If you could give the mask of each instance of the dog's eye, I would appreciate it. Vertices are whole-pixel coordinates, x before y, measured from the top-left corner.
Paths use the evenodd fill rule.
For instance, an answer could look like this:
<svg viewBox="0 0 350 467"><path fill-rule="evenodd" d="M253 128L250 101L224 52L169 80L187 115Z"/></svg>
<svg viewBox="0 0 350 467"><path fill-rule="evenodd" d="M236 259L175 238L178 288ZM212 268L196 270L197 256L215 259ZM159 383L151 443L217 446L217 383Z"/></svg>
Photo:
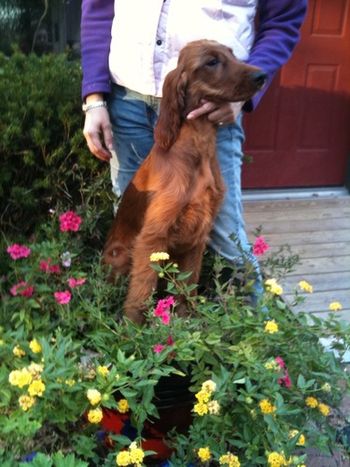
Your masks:
<svg viewBox="0 0 350 467"><path fill-rule="evenodd" d="M206 64L206 66L213 67L219 64L219 62L218 58L212 58L214 59L210 59Z"/></svg>

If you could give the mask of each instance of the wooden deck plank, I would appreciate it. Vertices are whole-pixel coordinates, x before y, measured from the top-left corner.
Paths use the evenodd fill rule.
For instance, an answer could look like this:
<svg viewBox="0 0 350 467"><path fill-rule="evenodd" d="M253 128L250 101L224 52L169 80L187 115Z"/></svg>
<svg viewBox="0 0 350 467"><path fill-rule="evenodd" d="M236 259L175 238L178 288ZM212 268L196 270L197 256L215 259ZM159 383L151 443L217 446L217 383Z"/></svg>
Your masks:
<svg viewBox="0 0 350 467"><path fill-rule="evenodd" d="M293 274L289 274L282 282L283 287L286 293L291 293L297 287L298 283L302 280L306 280L312 285L315 292L328 291L334 291L348 289L350 288L350 271L340 272L336 271L336 272L320 274L319 273L313 274L307 274L303 273L298 275Z"/></svg>
<svg viewBox="0 0 350 467"><path fill-rule="evenodd" d="M326 208L339 209L343 207L349 207L350 204L348 195L343 197L332 198L314 199L281 200L266 200L252 201L248 200L244 201L244 206L245 212L260 212L265 211L269 212L277 210L288 210L288 212L292 212L293 210L306 209L304 210Z"/></svg>
<svg viewBox="0 0 350 467"><path fill-rule="evenodd" d="M334 291L327 290L329 291L320 292L306 295L306 301L302 304L295 307L296 312L297 311L301 310L309 312L329 312L329 304L335 301L342 303L343 310L341 312L345 317L349 315L350 309L350 294L348 290ZM289 304L293 301L293 295L285 294L284 297Z"/></svg>
<svg viewBox="0 0 350 467"><path fill-rule="evenodd" d="M307 294L305 303L297 307L296 311L302 309L307 312L319 314L326 316L329 312L329 304L333 301L340 301L343 306L342 317L350 322L350 197L323 199L259 201L248 201L244 203L245 217L249 238L253 243L254 239L253 232L261 225L263 234L270 245L272 254L280 245L290 245L292 254L300 255L300 264L296 265L295 270L281 281L285 291L284 296L287 301L292 300L292 293L300 280L306 280L314 286L314 294Z"/></svg>

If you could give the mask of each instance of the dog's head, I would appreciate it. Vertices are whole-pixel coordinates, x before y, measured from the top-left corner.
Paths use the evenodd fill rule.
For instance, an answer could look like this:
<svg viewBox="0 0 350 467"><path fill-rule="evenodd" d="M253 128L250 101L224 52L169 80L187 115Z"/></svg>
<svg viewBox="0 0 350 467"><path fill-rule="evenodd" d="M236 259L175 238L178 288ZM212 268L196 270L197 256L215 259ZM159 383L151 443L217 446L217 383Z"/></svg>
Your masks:
<svg viewBox="0 0 350 467"><path fill-rule="evenodd" d="M163 95L160 116L155 133L156 142L165 149L169 148L175 141L180 127L187 114L195 108L200 106L201 99L205 99L216 103L248 101L264 84L268 75L258 68L244 63L235 58L231 49L215 41L199 40L190 43L183 48L180 53L177 67L167 75L163 87Z"/></svg>

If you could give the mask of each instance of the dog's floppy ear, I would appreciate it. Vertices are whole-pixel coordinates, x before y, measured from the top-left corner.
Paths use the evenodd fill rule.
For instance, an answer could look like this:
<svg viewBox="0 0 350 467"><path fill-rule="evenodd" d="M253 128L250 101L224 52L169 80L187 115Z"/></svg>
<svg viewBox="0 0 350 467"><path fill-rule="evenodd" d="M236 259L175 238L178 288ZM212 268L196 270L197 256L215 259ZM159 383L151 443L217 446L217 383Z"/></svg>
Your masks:
<svg viewBox="0 0 350 467"><path fill-rule="evenodd" d="M161 101L159 118L154 133L155 142L162 148L166 150L170 148L175 141L178 135L182 121L184 117L187 80L186 73L179 67L178 67L167 74L163 87L163 96Z"/></svg>

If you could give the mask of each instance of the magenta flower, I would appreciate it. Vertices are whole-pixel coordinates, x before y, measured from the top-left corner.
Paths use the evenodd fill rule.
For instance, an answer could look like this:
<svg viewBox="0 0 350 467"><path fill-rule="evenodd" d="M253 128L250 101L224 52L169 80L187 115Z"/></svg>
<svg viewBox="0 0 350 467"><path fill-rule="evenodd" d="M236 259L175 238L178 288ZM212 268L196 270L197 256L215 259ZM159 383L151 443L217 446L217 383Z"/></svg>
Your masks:
<svg viewBox="0 0 350 467"><path fill-rule="evenodd" d="M285 368L286 366L284 361L281 357L277 356L275 359L276 363L278 364L280 368Z"/></svg>
<svg viewBox="0 0 350 467"><path fill-rule="evenodd" d="M173 296L169 296L168 298L162 299L159 300L154 311L154 316L159 317L160 317L166 312L170 309L170 307L174 305L175 304L175 300Z"/></svg>
<svg viewBox="0 0 350 467"><path fill-rule="evenodd" d="M171 335L169 335L167 339L167 345L171 346L174 345L174 341Z"/></svg>
<svg viewBox="0 0 350 467"><path fill-rule="evenodd" d="M289 375L287 370L285 370L284 376L278 379L278 383L282 386L283 386L289 389L292 385L292 382Z"/></svg>
<svg viewBox="0 0 350 467"><path fill-rule="evenodd" d="M59 216L60 227L60 231L63 232L72 231L77 232L79 229L80 225L82 221L81 217L72 211L67 211Z"/></svg>
<svg viewBox="0 0 350 467"><path fill-rule="evenodd" d="M32 296L34 291L34 287L29 285L27 282L23 281L20 282L12 286L10 290L11 295L14 296L20 295L26 297L30 297Z"/></svg>
<svg viewBox="0 0 350 467"><path fill-rule="evenodd" d="M57 303L62 305L67 304L70 302L72 296L70 291L68 290L64 290L66 291L59 291L54 293L54 296Z"/></svg>
<svg viewBox="0 0 350 467"><path fill-rule="evenodd" d="M48 260L41 260L39 264L39 269L44 272L48 274L59 274L61 273L61 269L59 264L51 264L51 258L46 259Z"/></svg>
<svg viewBox="0 0 350 467"><path fill-rule="evenodd" d="M83 285L86 281L86 279L84 278L80 278L76 279L72 277L67 280L69 281L67 281L70 288L74 288Z"/></svg>
<svg viewBox="0 0 350 467"><path fill-rule="evenodd" d="M27 247L24 245L17 244L13 244L8 247L6 251L7 251L13 260L15 260L28 257L31 253L31 249Z"/></svg>
<svg viewBox="0 0 350 467"><path fill-rule="evenodd" d="M153 351L156 353L161 353L162 351L165 347L164 345L160 344L155 344L153 347Z"/></svg>
<svg viewBox="0 0 350 467"><path fill-rule="evenodd" d="M165 325L169 325L170 323L170 313L168 312L164 312L161 317L162 323Z"/></svg>
<svg viewBox="0 0 350 467"><path fill-rule="evenodd" d="M266 242L263 236L258 236L260 237L256 237L255 242L253 246L253 254L256 256L260 256L264 254L270 247Z"/></svg>

